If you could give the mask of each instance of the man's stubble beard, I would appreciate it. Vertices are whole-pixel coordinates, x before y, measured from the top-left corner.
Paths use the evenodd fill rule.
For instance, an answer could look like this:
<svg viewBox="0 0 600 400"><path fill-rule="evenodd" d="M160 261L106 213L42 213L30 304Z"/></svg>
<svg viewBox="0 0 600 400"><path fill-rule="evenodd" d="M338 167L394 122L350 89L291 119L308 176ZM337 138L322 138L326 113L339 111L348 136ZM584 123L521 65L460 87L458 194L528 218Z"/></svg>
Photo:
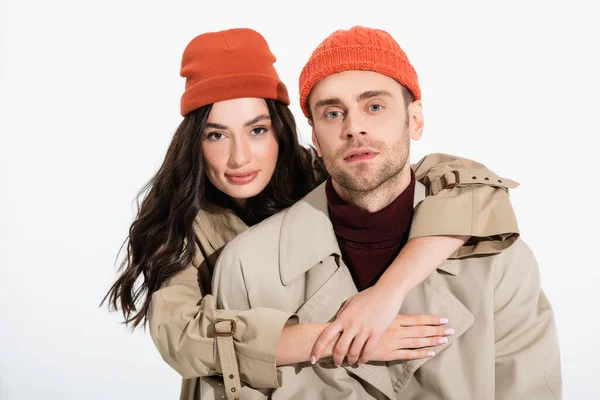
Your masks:
<svg viewBox="0 0 600 400"><path fill-rule="evenodd" d="M409 155L410 138L408 132L408 127L405 126L401 138L395 143L393 147L387 147L384 143L366 140L352 140L333 157L323 157L324 164L330 176L344 189L349 192L357 192L363 194L375 190L390 180L399 180L402 171L406 165ZM389 155L384 163L373 170L371 165L367 162L353 167L349 170L343 168L343 157L349 150L360 147L367 147L379 152L380 156Z"/></svg>

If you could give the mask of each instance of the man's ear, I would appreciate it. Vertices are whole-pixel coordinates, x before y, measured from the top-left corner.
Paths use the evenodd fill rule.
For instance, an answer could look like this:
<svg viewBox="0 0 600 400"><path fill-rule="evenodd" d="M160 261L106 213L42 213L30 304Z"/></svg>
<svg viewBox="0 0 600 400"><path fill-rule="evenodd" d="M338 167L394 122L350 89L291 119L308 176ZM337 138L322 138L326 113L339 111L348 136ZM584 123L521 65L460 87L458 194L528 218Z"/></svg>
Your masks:
<svg viewBox="0 0 600 400"><path fill-rule="evenodd" d="M409 119L408 124L409 135L411 139L417 141L421 139L423 133L424 127L424 121L422 101L420 99L412 102L408 107L407 118Z"/></svg>
<svg viewBox="0 0 600 400"><path fill-rule="evenodd" d="M319 157L322 157L322 155L319 144L316 134L312 119L310 118L309 117L308 122L311 127L312 131L312 141L315 148Z"/></svg>

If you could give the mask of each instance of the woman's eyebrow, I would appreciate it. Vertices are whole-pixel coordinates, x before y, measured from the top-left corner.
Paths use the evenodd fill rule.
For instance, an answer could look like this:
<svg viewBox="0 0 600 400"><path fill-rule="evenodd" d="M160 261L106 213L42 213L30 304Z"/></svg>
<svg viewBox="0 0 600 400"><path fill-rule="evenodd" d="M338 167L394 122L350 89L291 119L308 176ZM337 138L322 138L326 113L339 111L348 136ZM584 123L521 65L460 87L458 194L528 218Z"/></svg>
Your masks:
<svg viewBox="0 0 600 400"><path fill-rule="evenodd" d="M261 121L268 119L270 119L270 116L267 114L262 114L246 122L244 125L246 127L253 125Z"/></svg>
<svg viewBox="0 0 600 400"><path fill-rule="evenodd" d="M228 128L227 126L215 123L207 122L206 124L206 128L212 128L216 129L227 130Z"/></svg>
<svg viewBox="0 0 600 400"><path fill-rule="evenodd" d="M270 116L267 114L261 114L263 115L259 115L252 119L247 121L244 125L244 127L247 127L255 124L259 122L267 119L270 120ZM206 128L211 128L225 130L230 129L225 125L212 122L207 122L206 124Z"/></svg>

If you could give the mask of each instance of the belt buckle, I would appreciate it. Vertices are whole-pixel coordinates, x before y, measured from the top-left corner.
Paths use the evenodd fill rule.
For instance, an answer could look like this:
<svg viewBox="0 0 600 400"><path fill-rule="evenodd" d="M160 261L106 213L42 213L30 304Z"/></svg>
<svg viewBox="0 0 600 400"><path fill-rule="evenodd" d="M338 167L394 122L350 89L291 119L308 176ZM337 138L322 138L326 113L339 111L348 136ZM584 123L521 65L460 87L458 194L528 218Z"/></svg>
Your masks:
<svg viewBox="0 0 600 400"><path fill-rule="evenodd" d="M214 337L229 337L233 336L236 330L236 321L232 319L220 319L220 318L215 320L213 324L213 329L212 329ZM218 332L216 328L217 324L222 322L229 322L230 324L230 328L229 332Z"/></svg>
<svg viewBox="0 0 600 400"><path fill-rule="evenodd" d="M454 171L450 171L453 173L455 177L455 181L454 183L448 184L448 182L444 174L443 179L444 177L444 185L443 189L450 189L455 187L460 184L460 176L458 171L456 170L452 170Z"/></svg>

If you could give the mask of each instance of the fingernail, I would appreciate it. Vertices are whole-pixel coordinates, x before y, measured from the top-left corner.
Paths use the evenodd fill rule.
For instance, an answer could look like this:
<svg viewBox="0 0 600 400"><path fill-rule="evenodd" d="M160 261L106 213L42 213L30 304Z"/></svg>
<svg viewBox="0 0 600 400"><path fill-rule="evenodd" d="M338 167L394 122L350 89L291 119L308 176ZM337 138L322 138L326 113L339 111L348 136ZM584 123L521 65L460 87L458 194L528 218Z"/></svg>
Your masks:
<svg viewBox="0 0 600 400"><path fill-rule="evenodd" d="M427 354L428 357L433 357L435 354L435 352L431 351L430 350Z"/></svg>
<svg viewBox="0 0 600 400"><path fill-rule="evenodd" d="M314 364L316 363L316 358L317 357L313 356L311 358L311 364L315 365Z"/></svg>
<svg viewBox="0 0 600 400"><path fill-rule="evenodd" d="M445 334L449 335L454 334L454 329L450 328L448 330L447 328L444 332L444 334Z"/></svg>
<svg viewBox="0 0 600 400"><path fill-rule="evenodd" d="M448 338L439 338L438 341L441 344L446 343L448 342Z"/></svg>
<svg viewBox="0 0 600 400"><path fill-rule="evenodd" d="M441 318L440 321L441 324L447 324L449 322L448 318Z"/></svg>

